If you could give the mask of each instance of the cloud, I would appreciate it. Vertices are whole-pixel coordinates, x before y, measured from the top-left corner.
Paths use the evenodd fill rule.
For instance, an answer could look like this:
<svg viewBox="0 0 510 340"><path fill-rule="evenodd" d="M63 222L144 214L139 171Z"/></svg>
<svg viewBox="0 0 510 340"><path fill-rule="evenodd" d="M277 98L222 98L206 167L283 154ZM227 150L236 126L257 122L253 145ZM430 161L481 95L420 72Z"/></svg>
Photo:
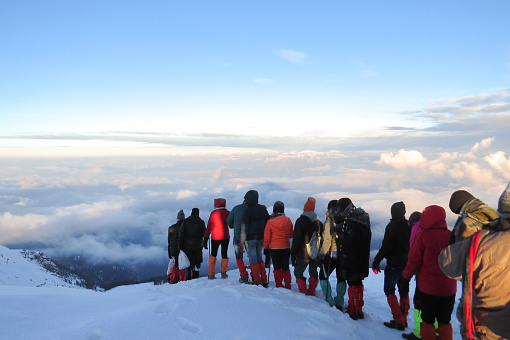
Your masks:
<svg viewBox="0 0 510 340"><path fill-rule="evenodd" d="M414 168L418 167L423 165L426 161L425 157L418 151L414 150L406 150L402 149L397 153L393 153L393 152L381 154L379 161L376 162L376 164L387 165L393 167L397 169Z"/></svg>
<svg viewBox="0 0 510 340"><path fill-rule="evenodd" d="M290 50L284 49L280 49L276 51L279 56L285 60L295 64L304 64L308 58L307 55L301 52Z"/></svg>
<svg viewBox="0 0 510 340"><path fill-rule="evenodd" d="M356 60L354 60L350 62L357 70L360 76L363 77L368 77L366 78L375 77L379 75L371 69L368 65L363 62Z"/></svg>
<svg viewBox="0 0 510 340"><path fill-rule="evenodd" d="M471 148L471 152L475 153L476 152L482 149L485 149L491 146L495 139L494 137L490 137L492 138L487 138L478 143L477 143Z"/></svg>
<svg viewBox="0 0 510 340"><path fill-rule="evenodd" d="M178 191L176 199L181 199L193 197L198 195L198 193L190 190L179 190L179 193Z"/></svg>

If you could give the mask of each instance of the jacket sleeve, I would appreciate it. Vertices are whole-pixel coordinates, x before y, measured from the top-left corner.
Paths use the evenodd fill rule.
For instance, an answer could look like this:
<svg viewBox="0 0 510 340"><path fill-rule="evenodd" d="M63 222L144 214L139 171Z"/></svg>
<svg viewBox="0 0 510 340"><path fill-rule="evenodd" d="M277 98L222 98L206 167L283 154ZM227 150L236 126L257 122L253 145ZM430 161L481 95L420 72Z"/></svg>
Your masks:
<svg viewBox="0 0 510 340"><path fill-rule="evenodd" d="M455 243L449 246L441 251L438 260L439 266L443 273L447 276L453 279L457 280L461 280L466 267L466 263L471 243L471 237L460 242Z"/></svg>
<svg viewBox="0 0 510 340"><path fill-rule="evenodd" d="M229 228L233 229L234 227L234 216L235 212L234 214L235 206L232 211L231 211L227 217L227 223L229 227Z"/></svg>
<svg viewBox="0 0 510 340"><path fill-rule="evenodd" d="M214 210L210 215L207 225L206 232L205 230L204 238L208 239L211 233L212 227L212 223Z"/></svg>
<svg viewBox="0 0 510 340"><path fill-rule="evenodd" d="M272 235L271 224L269 220L266 224L266 226L264 232L264 239L263 248L268 250Z"/></svg>
<svg viewBox="0 0 510 340"><path fill-rule="evenodd" d="M184 220L180 228L178 240L179 249L183 249L184 247L185 242L186 238L186 224Z"/></svg>
<svg viewBox="0 0 510 340"><path fill-rule="evenodd" d="M289 238L292 239L293 237L293 233L294 227L293 229L293 224L290 218L288 218L288 222L289 234Z"/></svg>
<svg viewBox="0 0 510 340"><path fill-rule="evenodd" d="M172 232L171 234L171 229L169 226L168 231L168 254L169 258L173 257L171 255L171 240Z"/></svg>
<svg viewBox="0 0 510 340"><path fill-rule="evenodd" d="M387 257L389 253L393 250L394 246L394 235L392 226L390 221L390 224L387 225L381 247L374 259L374 262L379 263L385 258Z"/></svg>
<svg viewBox="0 0 510 340"><path fill-rule="evenodd" d="M291 256L296 257L299 250L304 239L304 235L302 226L298 219L296 222L293 233L293 240L291 248Z"/></svg>
<svg viewBox="0 0 510 340"><path fill-rule="evenodd" d="M415 240L409 252L408 257L408 261L406 266L402 274L404 278L409 280L417 273L418 273L423 263L424 250L425 250L423 238L423 232L417 235Z"/></svg>

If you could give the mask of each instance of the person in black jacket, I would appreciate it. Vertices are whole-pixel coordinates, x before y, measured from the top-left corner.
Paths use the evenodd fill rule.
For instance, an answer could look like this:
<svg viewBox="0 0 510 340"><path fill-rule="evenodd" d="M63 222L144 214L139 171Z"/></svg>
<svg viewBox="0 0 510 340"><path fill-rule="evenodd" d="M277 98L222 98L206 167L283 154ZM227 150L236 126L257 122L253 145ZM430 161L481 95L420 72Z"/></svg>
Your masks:
<svg viewBox="0 0 510 340"><path fill-rule="evenodd" d="M291 248L291 258L297 285L300 293L315 296L316 294L316 288L319 282L318 268L321 262L310 258L306 249L306 243L308 243L314 231L318 231L322 235L324 227L322 223L318 218L317 214L314 212L316 201L313 197L308 197L307 201L304 206L303 212L299 218L295 222L293 234L293 240ZM306 287L306 279L303 274L308 266L309 280L309 288Z"/></svg>
<svg viewBox="0 0 510 340"><path fill-rule="evenodd" d="M265 287L268 287L267 275L265 269L265 264L262 256L263 248L265 226L267 221L269 220L269 215L265 206L258 204L259 195L258 192L254 190L250 190L245 194L246 209L244 213L241 229L241 245L246 241L248 248L248 256L250 264L251 273L255 284L261 284Z"/></svg>
<svg viewBox="0 0 510 340"><path fill-rule="evenodd" d="M179 271L178 265L179 245L178 247L180 229L185 218L182 208L177 215L177 222L168 228L168 255L170 259L174 258L174 266L171 272L168 276L168 280L170 284L173 284L186 279L185 273L185 269Z"/></svg>
<svg viewBox="0 0 510 340"><path fill-rule="evenodd" d="M364 292L363 279L368 277L370 256L371 233L369 216L363 209L355 207L349 198L341 198L338 202L337 212L334 217L335 226L333 231L337 236L337 253L339 257L339 265L337 269L337 274L347 281L348 286L348 312L350 317L355 320L365 318L362 309L364 302L363 296Z"/></svg>
<svg viewBox="0 0 510 340"><path fill-rule="evenodd" d="M198 278L199 274L199 269L203 260L202 251L203 243L203 239L206 229L205 223L199 216L199 208L193 208L190 216L183 221L179 234L179 248L184 251L190 262L190 279Z"/></svg>
<svg viewBox="0 0 510 340"><path fill-rule="evenodd" d="M406 211L404 202L395 202L391 208L391 219L385 230L384 238L381 247L372 264L372 268L375 274L380 273L380 262L386 257L387 263L384 273L384 291L394 319L389 322L384 322L384 325L390 328L396 328L403 331L407 322L407 317L410 306L408 292L401 292L401 287L398 283L402 273L406 267L410 246L409 242L411 230L405 216ZM395 293L395 288L398 284L399 290L400 304Z"/></svg>

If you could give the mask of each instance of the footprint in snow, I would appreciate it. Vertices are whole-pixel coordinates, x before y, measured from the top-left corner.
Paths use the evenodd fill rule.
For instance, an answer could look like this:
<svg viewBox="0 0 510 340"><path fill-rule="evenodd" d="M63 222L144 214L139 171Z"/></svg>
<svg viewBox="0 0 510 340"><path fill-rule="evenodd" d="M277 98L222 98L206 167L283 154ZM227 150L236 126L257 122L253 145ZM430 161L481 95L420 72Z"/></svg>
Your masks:
<svg viewBox="0 0 510 340"><path fill-rule="evenodd" d="M201 331L201 327L198 325L187 319L181 318L177 318L176 320L178 324L182 329L191 333L196 334L200 332Z"/></svg>

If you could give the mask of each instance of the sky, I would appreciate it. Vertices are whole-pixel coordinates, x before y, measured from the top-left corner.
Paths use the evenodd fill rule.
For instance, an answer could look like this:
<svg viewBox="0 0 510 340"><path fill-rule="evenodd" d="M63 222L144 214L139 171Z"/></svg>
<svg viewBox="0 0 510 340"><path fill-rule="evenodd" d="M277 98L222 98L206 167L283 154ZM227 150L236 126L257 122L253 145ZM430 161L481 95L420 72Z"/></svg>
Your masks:
<svg viewBox="0 0 510 340"><path fill-rule="evenodd" d="M27 339L36 337L42 339L77 339L81 340L148 339L170 338L175 339L330 339L396 339L402 332L385 327L382 323L392 318L383 290L383 274L376 275L372 273L364 281L364 319L355 321L335 308L330 308L319 288L316 297L306 296L298 292L294 278L291 292L284 288L275 288L272 273L270 277L269 288L238 283L239 274L237 270L229 271L227 279L209 280L205 277L172 285L156 285L152 283L123 286L104 292L67 287L69 284L54 282L55 277L22 258L18 252L0 246L0 297L3 303L0 311L1 339ZM452 316L453 339L460 340L459 322ZM410 333L414 325L413 310L411 306L406 333ZM329 280L335 292L336 278L334 272ZM410 286L411 295L416 285L413 279ZM457 293L461 292L460 282Z"/></svg>
<svg viewBox="0 0 510 340"><path fill-rule="evenodd" d="M198 207L206 223L215 197L226 197L228 210L240 203L249 189L259 190L260 200L270 211L276 199L285 202L287 215L296 221L308 196L317 198L317 213L323 219L328 200L349 197L371 215L373 253L378 251L393 202L405 201L408 215L433 203L446 207L450 229L456 218L448 209L449 196L456 190L463 188L493 207L510 179L510 22L506 19L510 8L508 1L390 2L305 1L209 2L188 3L173 1L86 1L33 1L0 3L0 245L44 250L52 256L82 254L97 262L120 261L166 260L166 230L181 208L188 217L193 207Z"/></svg>

